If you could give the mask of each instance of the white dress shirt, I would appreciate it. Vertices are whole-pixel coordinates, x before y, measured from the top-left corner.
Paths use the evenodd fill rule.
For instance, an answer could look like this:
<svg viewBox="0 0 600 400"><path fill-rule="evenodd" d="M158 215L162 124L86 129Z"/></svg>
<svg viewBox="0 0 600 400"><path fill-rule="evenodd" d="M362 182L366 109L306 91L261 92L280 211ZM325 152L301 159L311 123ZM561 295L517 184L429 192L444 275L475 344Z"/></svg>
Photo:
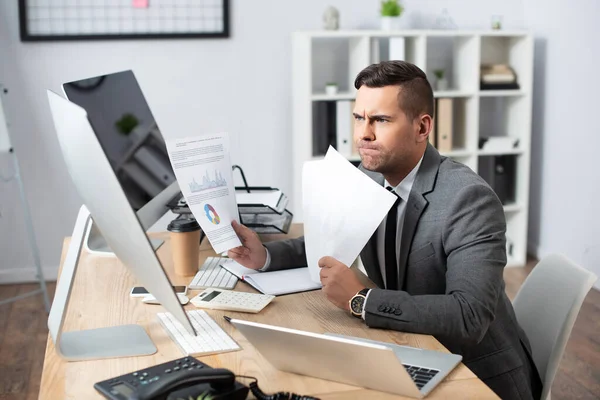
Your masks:
<svg viewBox="0 0 600 400"><path fill-rule="evenodd" d="M401 199L397 207L396 243L396 255L400 254L401 237L407 202L419 168L423 158L422 156L417 164L411 171L393 190ZM385 243L386 217L382 221L376 232L377 244L377 257L384 285L387 287L386 276L385 253ZM365 302L363 307L362 318L365 319L365 312L366 304L370 291L367 294ZM384 189L390 186L386 179L384 182Z"/></svg>

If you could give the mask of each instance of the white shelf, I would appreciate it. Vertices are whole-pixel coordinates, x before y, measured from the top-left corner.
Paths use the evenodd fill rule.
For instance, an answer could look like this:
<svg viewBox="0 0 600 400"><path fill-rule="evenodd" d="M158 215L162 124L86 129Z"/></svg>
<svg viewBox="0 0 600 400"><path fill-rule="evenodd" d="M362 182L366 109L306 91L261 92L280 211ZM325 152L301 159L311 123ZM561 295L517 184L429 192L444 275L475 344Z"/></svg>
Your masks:
<svg viewBox="0 0 600 400"><path fill-rule="evenodd" d="M532 109L534 39L530 31L524 30L487 30L346 30L328 31L322 30L294 32L292 36L292 94L293 198L291 206L296 220L302 223L302 166L305 161L324 159L313 155L314 151L324 152L321 134L330 134L332 113L331 104L320 103L355 99L354 79L361 70L371 64L390 59L403 59L416 65L426 73L435 90L434 70L444 69L450 90L434 91L435 99L452 98L452 150L441 154L466 165L493 183L503 180L496 178L494 163L513 161L500 160L485 156L514 155L514 170L509 169L513 186L505 195L515 203L504 205L508 238L513 243L508 265L523 265L526 258L529 200ZM520 88L516 90L480 90L480 65L489 64L509 64L518 76ZM478 146L481 137L510 136L518 139L518 148L499 151L480 150ZM326 82L337 82L342 91L334 95L323 93ZM346 158L353 162L360 161L358 154ZM344 125L352 118L348 114L348 121L341 120ZM344 129L343 136L352 135Z"/></svg>
<svg viewBox="0 0 600 400"><path fill-rule="evenodd" d="M525 151L524 150L519 148L520 149L513 149L502 151L479 150L478 153L479 156L489 156L510 155L519 155L524 153Z"/></svg>
<svg viewBox="0 0 600 400"><path fill-rule="evenodd" d="M474 95L475 93L471 91L455 90L449 90L445 91L434 91L434 97L437 98L454 98L469 97Z"/></svg>
<svg viewBox="0 0 600 400"><path fill-rule="evenodd" d="M480 90L479 92L479 96L482 97L509 97L524 96L526 93L522 90L518 90L515 89L511 90Z"/></svg>
<svg viewBox="0 0 600 400"><path fill-rule="evenodd" d="M528 35L530 31L524 30L499 31L487 30L424 30L413 29L409 30L398 30L394 31L374 30L340 30L330 31L326 30L294 32L294 33L316 39L323 38L335 38L380 37L416 37L420 36L441 37L464 37L468 36L497 37L519 37Z"/></svg>
<svg viewBox="0 0 600 400"><path fill-rule="evenodd" d="M444 156L451 158L464 158L469 157L473 155L473 152L468 150L461 149L457 149L449 152L440 152L441 155Z"/></svg>
<svg viewBox="0 0 600 400"><path fill-rule="evenodd" d="M349 100L354 100L356 96L356 92L339 92L339 93L332 95L324 93L316 93L311 96L312 101L326 101Z"/></svg>

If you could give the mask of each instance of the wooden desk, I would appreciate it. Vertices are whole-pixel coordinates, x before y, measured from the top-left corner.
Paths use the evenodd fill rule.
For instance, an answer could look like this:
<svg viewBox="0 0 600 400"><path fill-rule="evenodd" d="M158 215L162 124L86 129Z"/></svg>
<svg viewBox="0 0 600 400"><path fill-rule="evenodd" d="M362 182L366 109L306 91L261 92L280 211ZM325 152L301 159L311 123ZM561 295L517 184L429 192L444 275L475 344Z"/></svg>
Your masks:
<svg viewBox="0 0 600 400"><path fill-rule="evenodd" d="M93 383L115 376L168 361L183 356L156 319L156 313L165 310L160 306L143 304L139 299L129 298L129 292L136 283L135 279L117 259L83 254L75 279L65 324L65 330L90 329L120 324L137 323L144 327L158 348L158 352L150 356L75 362L66 362L57 356L50 335L47 343L39 399L103 399L93 388ZM390 342L422 348L447 351L434 337L426 335L409 334L369 328L361 321L332 305L319 290L303 293L278 297L259 314L227 312L231 317L320 333L331 332ZM255 350L243 336L222 318L224 312L207 310L217 323L238 342L243 350L198 358L209 365L231 369L235 373L257 377L261 389L267 393L285 390L300 394L311 395L326 399L398 399L402 397L309 377L277 371ZM462 364L426 398L431 399L497 399L494 393L467 368ZM157 252L173 284L188 284L191 279L173 275L168 233L154 235L168 240ZM206 241L201 248L200 263L207 257L216 255ZM245 283L238 282L236 290L255 291ZM65 238L61 263L61 267L70 241ZM290 233L297 236L301 231L301 226L295 225ZM190 291L189 298L194 296L200 291ZM195 309L190 302L185 309ZM282 237L269 236L270 240Z"/></svg>

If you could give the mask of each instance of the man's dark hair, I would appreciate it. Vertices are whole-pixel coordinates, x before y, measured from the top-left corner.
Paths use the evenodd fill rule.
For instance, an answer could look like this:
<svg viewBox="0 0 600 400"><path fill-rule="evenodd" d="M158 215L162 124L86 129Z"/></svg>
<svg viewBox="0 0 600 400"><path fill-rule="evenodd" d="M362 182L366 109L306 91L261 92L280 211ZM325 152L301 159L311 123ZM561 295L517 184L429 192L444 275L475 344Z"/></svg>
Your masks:
<svg viewBox="0 0 600 400"><path fill-rule="evenodd" d="M354 85L357 90L364 85L370 88L378 88L395 85L400 87L398 98L399 107L405 112L408 118L412 120L424 113L434 117L434 100L432 88L425 74L420 68L413 64L403 61L394 60L390 61L383 61L377 64L373 64L365 68L357 75Z"/></svg>

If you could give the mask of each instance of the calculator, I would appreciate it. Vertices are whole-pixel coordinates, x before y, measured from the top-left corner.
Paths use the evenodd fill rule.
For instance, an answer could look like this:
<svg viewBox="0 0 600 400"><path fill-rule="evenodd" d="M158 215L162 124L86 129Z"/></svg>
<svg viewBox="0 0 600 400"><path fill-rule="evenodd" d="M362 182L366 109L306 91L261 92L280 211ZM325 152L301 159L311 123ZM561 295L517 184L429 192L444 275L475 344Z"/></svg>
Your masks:
<svg viewBox="0 0 600 400"><path fill-rule="evenodd" d="M276 296L261 294L249 293L213 288L208 288L191 299L191 303L200 308L204 308L235 311L253 313L258 313L273 300Z"/></svg>

